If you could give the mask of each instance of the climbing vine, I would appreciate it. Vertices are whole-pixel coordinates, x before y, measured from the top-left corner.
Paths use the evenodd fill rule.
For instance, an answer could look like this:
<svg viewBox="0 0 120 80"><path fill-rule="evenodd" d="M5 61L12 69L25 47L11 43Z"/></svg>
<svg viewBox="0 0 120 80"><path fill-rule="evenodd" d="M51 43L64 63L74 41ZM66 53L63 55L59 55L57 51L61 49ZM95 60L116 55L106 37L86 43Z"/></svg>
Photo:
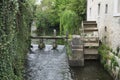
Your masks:
<svg viewBox="0 0 120 80"><path fill-rule="evenodd" d="M30 7L30 4L28 4L27 0L2 0L0 3L0 80L24 80L24 68L25 56L28 51L29 46L30 42L29 38L30 34L30 28L32 21L33 16L32 11L32 7Z"/></svg>

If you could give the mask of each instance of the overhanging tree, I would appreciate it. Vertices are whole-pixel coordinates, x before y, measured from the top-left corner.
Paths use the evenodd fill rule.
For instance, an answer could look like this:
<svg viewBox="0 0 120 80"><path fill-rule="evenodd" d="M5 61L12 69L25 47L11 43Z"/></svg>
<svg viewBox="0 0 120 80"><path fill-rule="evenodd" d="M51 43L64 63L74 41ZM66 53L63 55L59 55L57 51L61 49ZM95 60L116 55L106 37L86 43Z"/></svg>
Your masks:
<svg viewBox="0 0 120 80"><path fill-rule="evenodd" d="M77 19L78 19L77 15L74 11L68 10L66 10L61 14L60 19L60 30L61 34L66 34L66 32L70 32L68 33L73 34L75 31L77 27L78 29L77 23Z"/></svg>

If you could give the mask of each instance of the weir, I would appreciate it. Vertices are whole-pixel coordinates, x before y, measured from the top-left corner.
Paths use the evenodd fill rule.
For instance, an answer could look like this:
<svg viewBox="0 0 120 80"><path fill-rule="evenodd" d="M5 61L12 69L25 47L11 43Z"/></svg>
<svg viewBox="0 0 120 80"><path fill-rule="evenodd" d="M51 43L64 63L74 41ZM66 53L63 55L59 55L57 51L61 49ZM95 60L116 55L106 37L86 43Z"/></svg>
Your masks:
<svg viewBox="0 0 120 80"><path fill-rule="evenodd" d="M73 54L69 55L69 62L70 66L81 66L83 67L85 63L85 60L95 60L99 59L98 49L99 45L99 39L98 34L97 23L93 21L84 21L82 24L81 35L72 35L72 40L69 41L69 45L72 53Z"/></svg>
<svg viewBox="0 0 120 80"><path fill-rule="evenodd" d="M27 57L28 57L27 60L28 66L27 64L26 71L26 80L113 80L111 76L109 75L107 71L105 71L103 67L101 66L103 65L100 65L99 61L85 61L84 67L72 67L68 66L70 65L68 61L68 57L66 53L66 47L63 45L58 45L56 49L51 49L53 48L52 45L44 45L46 46L45 48L41 50L39 49L37 44L32 44L33 47L31 48L32 52L33 53L29 53Z"/></svg>
<svg viewBox="0 0 120 80"><path fill-rule="evenodd" d="M27 76L26 74L26 76L27 80L72 80L68 62L66 51L66 49L64 45L59 45L58 44L57 49L53 50L52 47L52 45L46 45L46 47L42 50L38 49L38 45L33 45L32 51L34 52L32 54L28 54L28 58L27 61L28 65L26 71Z"/></svg>
<svg viewBox="0 0 120 80"><path fill-rule="evenodd" d="M28 54L27 63L28 63L26 71L26 80L113 80L112 78L104 69L100 64L99 61L92 61L91 63L91 60L95 60L98 59L98 51L96 57L96 53L97 52L93 53L91 51L95 52L94 51L93 49L97 50L96 46L93 45L92 48L90 44L90 47L88 47L84 46L84 42L86 42L86 44L90 42L94 43L93 44L97 42L98 44L98 38L88 37L83 37L77 36L77 38L73 36L72 41L66 40L68 39L68 35L64 36L56 36L56 34L53 35L55 36L33 36L30 38L36 40L40 40L40 43L34 44L32 44L31 52L32 53ZM43 48L39 48L39 45L41 45L41 43L44 43L46 39L52 40L50 42L56 43L55 42L57 41L55 40L62 39L67 41L71 44L70 45L72 51L72 55L70 56L67 55L66 49L65 45L56 45L58 46L54 49L53 50L53 45L49 45L43 44L45 45ZM91 53L86 55L86 54L83 53L88 53L91 52ZM89 52L88 48L90 48L90 50ZM75 67L70 67L73 66ZM84 67L79 67L82 66ZM56 33L55 31L54 33ZM86 51L87 49L87 52ZM86 61L87 60L89 61Z"/></svg>

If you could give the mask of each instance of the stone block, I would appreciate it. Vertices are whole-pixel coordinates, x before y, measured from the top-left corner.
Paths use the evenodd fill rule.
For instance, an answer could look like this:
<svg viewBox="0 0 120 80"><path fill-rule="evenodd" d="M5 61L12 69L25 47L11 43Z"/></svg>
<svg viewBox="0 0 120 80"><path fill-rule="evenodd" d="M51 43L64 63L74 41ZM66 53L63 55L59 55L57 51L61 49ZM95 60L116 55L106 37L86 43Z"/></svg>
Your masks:
<svg viewBox="0 0 120 80"><path fill-rule="evenodd" d="M74 49L83 49L83 45L72 45L71 43L71 48Z"/></svg>
<svg viewBox="0 0 120 80"><path fill-rule="evenodd" d="M94 48L85 48L84 50L84 54L98 54L98 49Z"/></svg>
<svg viewBox="0 0 120 80"><path fill-rule="evenodd" d="M84 58L83 49L72 49L72 55L71 55L73 60L77 60L82 59Z"/></svg>
<svg viewBox="0 0 120 80"><path fill-rule="evenodd" d="M80 36L78 35L73 35L72 38L72 45L80 45L84 43L80 40Z"/></svg>
<svg viewBox="0 0 120 80"><path fill-rule="evenodd" d="M72 41L70 43L71 48L72 52L72 53L69 57L69 65L72 66L84 66L84 59L83 48L83 44L81 39L80 41L80 36L78 35L73 35L72 37Z"/></svg>
<svg viewBox="0 0 120 80"><path fill-rule="evenodd" d="M80 49L72 49L72 53L70 57L69 55L69 65L72 66L84 66L84 59L83 48L82 50Z"/></svg>
<svg viewBox="0 0 120 80"><path fill-rule="evenodd" d="M90 60L95 59L99 59L99 55L97 54L85 54L84 56L85 60Z"/></svg>
<svg viewBox="0 0 120 80"><path fill-rule="evenodd" d="M77 66L83 67L84 65L84 59L79 59L81 60L69 60L69 65L74 67Z"/></svg>

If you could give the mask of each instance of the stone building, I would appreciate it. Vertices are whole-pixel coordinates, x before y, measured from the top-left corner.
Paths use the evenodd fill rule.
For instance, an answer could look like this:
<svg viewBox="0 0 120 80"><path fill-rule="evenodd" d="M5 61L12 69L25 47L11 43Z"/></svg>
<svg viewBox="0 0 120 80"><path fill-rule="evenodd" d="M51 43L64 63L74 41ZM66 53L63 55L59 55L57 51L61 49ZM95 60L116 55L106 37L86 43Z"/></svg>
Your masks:
<svg viewBox="0 0 120 80"><path fill-rule="evenodd" d="M120 0L87 0L87 21L95 21L97 22L97 26L99 30L99 36L101 41L107 44L108 44L108 46L114 50L116 50L117 47L120 47Z"/></svg>
<svg viewBox="0 0 120 80"><path fill-rule="evenodd" d="M110 69L110 73L112 73L112 74L115 79L116 80L120 80L120 0L87 0L87 21L96 21L98 30L99 32L99 37L100 41L110 47L112 50L113 51L109 52L107 56L109 56L109 55L113 57L113 59L114 57L117 63L119 65L114 67L115 68ZM113 62L113 60L111 59L107 59L105 65L107 64L108 65L107 67L109 68L115 64L111 62ZM115 54L113 54L117 52L117 47L119 50L119 51L117 55Z"/></svg>

